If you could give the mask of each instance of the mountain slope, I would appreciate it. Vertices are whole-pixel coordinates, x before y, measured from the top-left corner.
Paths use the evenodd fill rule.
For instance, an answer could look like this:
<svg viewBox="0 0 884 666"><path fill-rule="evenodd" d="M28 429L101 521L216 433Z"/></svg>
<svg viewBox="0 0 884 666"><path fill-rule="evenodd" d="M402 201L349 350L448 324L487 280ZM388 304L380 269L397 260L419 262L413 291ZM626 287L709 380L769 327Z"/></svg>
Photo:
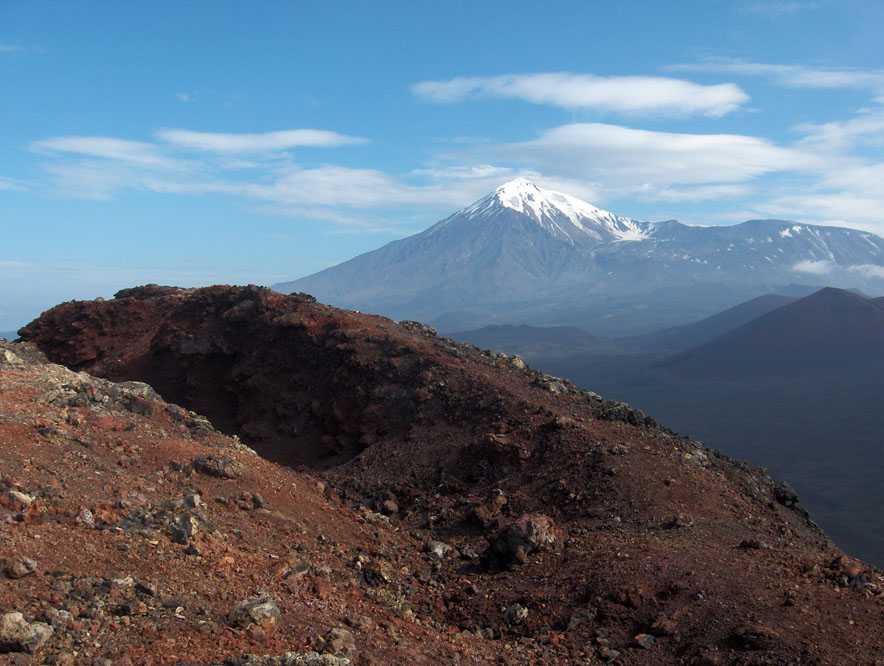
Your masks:
<svg viewBox="0 0 884 666"><path fill-rule="evenodd" d="M679 355L666 362L666 366L678 372L713 375L773 375L785 372L816 373L823 371L842 372L870 372L884 367L884 309L880 302L850 291L831 288L825 288L805 298L772 311L708 343Z"/></svg>
<svg viewBox="0 0 884 666"><path fill-rule="evenodd" d="M124 291L111 301L63 303L21 331L56 361L119 379L151 379L160 391L190 405L202 405L221 425L275 459L325 468L319 492L333 503L321 538L293 512L290 556L318 577L323 569L334 586L306 583L301 565L281 579L274 577L275 560L244 559L237 575L280 594L286 623L309 621L332 609L353 628L357 663L436 663L571 664L606 661L627 664L742 663L852 663L883 651L880 572L839 552L807 519L792 490L754 469L671 433L637 411L524 367L518 360L490 354L438 337L425 327L336 309L262 289L221 287L191 290L152 287ZM258 462L246 476L271 488L286 514L318 498L303 478ZM279 648L305 634L285 631L270 644L254 640L252 652ZM240 486L220 480L207 485L211 495L237 496ZM252 532L225 530L243 552L253 552ZM345 532L360 514L372 542ZM52 468L42 464L20 469L19 476ZM154 476L151 493L167 487L166 478ZM48 593L50 578L31 579ZM308 565L321 556L328 569ZM221 565L209 557L204 570ZM28 419L35 433L45 426Z"/></svg>
<svg viewBox="0 0 884 666"><path fill-rule="evenodd" d="M434 308L454 309L475 303L534 299L555 285L574 283L576 275L581 273L579 249L593 247L600 243L641 238L643 226L635 221L608 213L567 195L541 190L523 179L504 184L490 195L419 234L390 244L307 278L275 286L281 292L304 291L336 304L395 313L407 313L427 302L435 303Z"/></svg>
<svg viewBox="0 0 884 666"><path fill-rule="evenodd" d="M697 318L691 307L681 303L677 294L689 286L720 285L737 294L737 301L775 291L801 277L826 271L826 282L838 286L863 286L884 291L884 281L867 268L884 266L884 240L867 232L773 220L756 220L729 227L692 227L673 221L655 223L641 222L604 211L569 195L543 189L521 178L506 184L474 204L421 232L308 277L274 286L279 292L307 292L335 305L384 313L392 317L446 322L446 330L463 330L493 323L569 324L601 331L596 321L610 315L606 310L609 299L641 302L656 294L668 294L665 308L681 308L686 319ZM703 317L734 303L722 300L708 305Z"/></svg>
<svg viewBox="0 0 884 666"><path fill-rule="evenodd" d="M790 303L794 302L797 298L776 294L767 294L740 304L697 322L664 330L627 341L649 351L660 352L685 350L712 340L765 314Z"/></svg>
<svg viewBox="0 0 884 666"><path fill-rule="evenodd" d="M421 552L421 542L369 519L371 512L343 505L318 477L265 461L237 440L218 433L206 418L164 401L147 384L116 384L49 363L32 345L0 342L0 436L2 443L0 498L3 538L0 547L0 664L207 666L338 666L397 663L494 663L495 643L467 635L454 636L414 621L372 590L412 589L409 601L419 612L435 603L430 586L402 573L402 569L423 575L431 569ZM370 587L360 568L386 567L384 588ZM541 658L528 651L522 657L530 661Z"/></svg>

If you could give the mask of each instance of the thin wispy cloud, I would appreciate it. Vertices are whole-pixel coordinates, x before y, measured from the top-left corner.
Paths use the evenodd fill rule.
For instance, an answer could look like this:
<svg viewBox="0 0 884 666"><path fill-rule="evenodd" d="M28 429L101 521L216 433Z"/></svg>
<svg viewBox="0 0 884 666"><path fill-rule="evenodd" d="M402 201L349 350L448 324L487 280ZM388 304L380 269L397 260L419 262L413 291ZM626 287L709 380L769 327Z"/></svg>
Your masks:
<svg viewBox="0 0 884 666"><path fill-rule="evenodd" d="M830 152L848 152L860 144L865 148L884 147L884 107L861 110L851 119L821 123L802 123L793 127L794 131L803 136L799 143L807 149Z"/></svg>
<svg viewBox="0 0 884 666"><path fill-rule="evenodd" d="M578 174L615 185L650 183L664 187L676 184L730 183L746 181L770 172L804 170L815 165L814 157L756 137L731 134L700 134L661 132L601 123L573 123L546 130L533 140L496 146L490 149L491 153L503 157L526 160L546 173L566 172L571 176Z"/></svg>
<svg viewBox="0 0 884 666"><path fill-rule="evenodd" d="M22 47L17 45L5 43L0 43L0 54L7 53L14 53L23 51L25 49Z"/></svg>
<svg viewBox="0 0 884 666"><path fill-rule="evenodd" d="M837 89L867 89L884 93L884 71L872 69L824 67L798 64L776 64L734 59L713 59L695 63L680 63L664 67L666 71L723 74L736 76L763 77L785 86L796 88Z"/></svg>
<svg viewBox="0 0 884 666"><path fill-rule="evenodd" d="M62 136L37 141L30 144L33 151L47 153L64 153L96 158L103 158L141 166L163 168L180 168L181 162L164 155L156 145L149 143L102 136Z"/></svg>
<svg viewBox="0 0 884 666"><path fill-rule="evenodd" d="M25 185L16 179L8 178L0 176L0 191L23 191L27 189Z"/></svg>
<svg viewBox="0 0 884 666"><path fill-rule="evenodd" d="M766 0L749 2L741 6L744 12L778 17L797 14L797 13L818 8L820 3L816 2L790 0Z"/></svg>
<svg viewBox="0 0 884 666"><path fill-rule="evenodd" d="M302 147L335 147L365 143L366 139L325 130L315 129L297 129L260 133L222 133L204 132L181 129L163 129L157 132L157 139L174 146L194 150L221 153L261 153L285 150Z"/></svg>
<svg viewBox="0 0 884 666"><path fill-rule="evenodd" d="M177 139L177 143L151 144L104 137L59 138L37 142L40 149L60 156L45 166L62 192L92 199L107 199L122 191L137 189L172 195L221 195L256 202L266 211L325 220L336 224L359 225L366 217L358 211L425 206L429 209L450 210L475 200L505 180L520 175L530 177L541 185L596 201L618 196L633 196L644 200L668 202L695 202L734 198L748 193L747 183L767 173L808 171L819 166L812 155L751 136L659 132L601 123L575 123L546 130L533 139L507 144L480 144L464 147L461 154L449 156L448 162L429 165L398 176L376 169L327 164L309 167L286 161L253 161L245 168L231 172L227 158L219 159L202 143L206 136L216 142L218 134L188 132L200 137L199 149L167 129L160 136ZM248 141L250 149L293 145L293 139L267 142L266 135L236 135L237 141L220 153L244 149L243 137L266 137L259 142ZM188 170L170 173L164 165L187 149Z"/></svg>
<svg viewBox="0 0 884 666"><path fill-rule="evenodd" d="M623 76L605 77L564 72L480 77L461 77L439 81L424 81L412 85L412 93L425 100L440 103L448 103L487 98L512 99L570 109L586 109L627 114L677 114L719 117L735 111L749 100L749 96L735 83L704 85L673 78L645 76Z"/></svg>

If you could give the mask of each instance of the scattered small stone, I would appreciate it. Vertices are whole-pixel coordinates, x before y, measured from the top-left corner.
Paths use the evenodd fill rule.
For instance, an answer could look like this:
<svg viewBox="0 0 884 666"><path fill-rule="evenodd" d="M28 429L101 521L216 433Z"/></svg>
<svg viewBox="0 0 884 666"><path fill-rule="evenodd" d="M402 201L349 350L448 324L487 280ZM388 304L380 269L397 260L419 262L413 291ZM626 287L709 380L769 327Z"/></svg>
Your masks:
<svg viewBox="0 0 884 666"><path fill-rule="evenodd" d="M737 649L747 651L753 651L766 650L773 647L778 637L773 631L766 627L756 624L751 625L744 625L736 627L732 632L730 637L732 642Z"/></svg>
<svg viewBox="0 0 884 666"><path fill-rule="evenodd" d="M367 563L362 566L363 577L366 583L370 586L375 587L390 583L393 579L393 566L387 561L380 560Z"/></svg>
<svg viewBox="0 0 884 666"><path fill-rule="evenodd" d="M443 560L451 550L451 547L447 544L443 542L434 540L426 543L425 547L425 551L437 560Z"/></svg>
<svg viewBox="0 0 884 666"><path fill-rule="evenodd" d="M661 615L653 623L650 628L650 633L655 636L660 637L667 636L671 636L675 634L677 630L677 623L671 618Z"/></svg>
<svg viewBox="0 0 884 666"><path fill-rule="evenodd" d="M40 649L53 634L52 626L39 622L28 623L20 612L9 612L0 616L0 653L19 652L33 653Z"/></svg>
<svg viewBox="0 0 884 666"><path fill-rule="evenodd" d="M222 663L215 663L210 666L351 666L351 660L345 657L336 656L328 653L309 652L301 653L288 652L281 656L254 655L247 655L236 658L228 658Z"/></svg>
<svg viewBox="0 0 884 666"><path fill-rule="evenodd" d="M652 649L656 641L655 637L652 635L644 633L640 633L634 637L635 645L643 649Z"/></svg>
<svg viewBox="0 0 884 666"><path fill-rule="evenodd" d="M378 507L380 512L381 513L386 516L396 515L399 511L399 505L395 500L391 499L386 499L379 503Z"/></svg>
<svg viewBox="0 0 884 666"><path fill-rule="evenodd" d="M205 504L200 494L192 493L185 496L184 500L187 507L194 509L201 509L205 507Z"/></svg>
<svg viewBox="0 0 884 666"><path fill-rule="evenodd" d="M746 550L755 550L768 549L771 547L766 543L757 539L751 538L753 539L745 539L740 542L739 548Z"/></svg>
<svg viewBox="0 0 884 666"><path fill-rule="evenodd" d="M23 509L28 507L35 501L35 497L14 489L7 492L7 496L10 501L19 508Z"/></svg>
<svg viewBox="0 0 884 666"><path fill-rule="evenodd" d="M508 626L514 626L523 624L527 619L529 612L527 608L520 604L516 603L507 607L504 613L504 620Z"/></svg>
<svg viewBox="0 0 884 666"><path fill-rule="evenodd" d="M243 475L244 471L243 465L234 459L224 456L202 456L193 460L193 468L198 472L208 476L225 479L238 479Z"/></svg>
<svg viewBox="0 0 884 666"><path fill-rule="evenodd" d="M664 521L662 525L663 529L667 529L667 530L688 528L694 525L693 520L689 515L679 513Z"/></svg>
<svg viewBox="0 0 884 666"><path fill-rule="evenodd" d="M620 656L620 652L614 649L607 647L602 647L599 651L600 657L605 661L610 663L616 660Z"/></svg>
<svg viewBox="0 0 884 666"><path fill-rule="evenodd" d="M511 567L518 564L524 564L527 560L529 554L555 545L560 539L557 528L550 517L540 514L524 514L514 523L499 533L483 557L487 566L494 566Z"/></svg>
<svg viewBox="0 0 884 666"><path fill-rule="evenodd" d="M173 542L184 545L189 543L192 538L199 532L199 521L193 516L189 514L180 514L174 518L169 528L169 535Z"/></svg>
<svg viewBox="0 0 884 666"><path fill-rule="evenodd" d="M790 484L784 481L780 481L773 488L774 497L778 503L789 508L794 508L798 506L800 502L798 494Z"/></svg>
<svg viewBox="0 0 884 666"><path fill-rule="evenodd" d="M35 573L38 567L37 562L32 559L25 557L18 557L6 561L4 565L4 572L7 577L11 579L20 579Z"/></svg>
<svg viewBox="0 0 884 666"><path fill-rule="evenodd" d="M234 627L246 628L254 624L266 629L275 627L281 615L280 611L274 599L267 594L262 593L240 602L230 615L230 622Z"/></svg>
<svg viewBox="0 0 884 666"><path fill-rule="evenodd" d="M89 528L94 529L96 525L94 515L90 509L83 507L79 512L77 516L77 522Z"/></svg>
<svg viewBox="0 0 884 666"><path fill-rule="evenodd" d="M353 655L356 651L356 644L353 635L348 629L341 627L337 627L330 630L324 639L325 645L329 652L335 655Z"/></svg>

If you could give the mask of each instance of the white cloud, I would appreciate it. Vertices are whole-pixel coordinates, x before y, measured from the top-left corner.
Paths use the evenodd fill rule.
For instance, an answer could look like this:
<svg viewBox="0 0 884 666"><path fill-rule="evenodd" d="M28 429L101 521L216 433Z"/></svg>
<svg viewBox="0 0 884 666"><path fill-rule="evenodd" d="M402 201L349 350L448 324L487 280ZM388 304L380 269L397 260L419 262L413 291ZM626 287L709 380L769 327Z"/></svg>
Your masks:
<svg viewBox="0 0 884 666"><path fill-rule="evenodd" d="M181 102L186 103L193 101L194 97L191 93L183 92L179 92L175 94L176 99Z"/></svg>
<svg viewBox="0 0 884 666"><path fill-rule="evenodd" d="M571 109L588 109L633 114L697 114L717 117L732 112L749 100L748 95L735 84L702 85L680 79L645 76L626 76L604 77L583 74L563 73L543 73L487 77L460 77L443 81L423 81L412 86L412 91L418 96L434 102L456 102L469 99L486 98L517 99L537 104L545 104Z"/></svg>
<svg viewBox="0 0 884 666"><path fill-rule="evenodd" d="M827 260L812 261L811 260L798 262L791 268L795 272L811 275L828 275L840 268L834 262ZM858 274L865 278L875 278L884 279L884 266L869 264L859 264L845 267L847 271Z"/></svg>
<svg viewBox="0 0 884 666"><path fill-rule="evenodd" d="M51 176L54 188L60 195L78 199L109 200L119 191L126 189L143 189L146 174L143 170L109 160L78 160L76 161L51 163L44 165L45 170Z"/></svg>
<svg viewBox="0 0 884 666"><path fill-rule="evenodd" d="M880 234L884 231L884 196L865 196L860 192L848 190L827 190L814 185L804 188L795 188L796 192L773 197L769 200L758 202L757 209L766 215L782 218L836 226L846 226L865 230Z"/></svg>
<svg viewBox="0 0 884 666"><path fill-rule="evenodd" d="M805 123L795 126L795 130L804 135L801 144L808 149L835 152L841 152L853 149L861 140L865 148L871 145L884 146L884 109L863 110L853 118L843 121L832 121L824 123Z"/></svg>
<svg viewBox="0 0 884 666"><path fill-rule="evenodd" d="M4 43L0 43L0 53L11 53L20 52L24 50L24 48L17 45Z"/></svg>
<svg viewBox="0 0 884 666"><path fill-rule="evenodd" d="M765 77L788 87L803 88L836 89L842 88L865 89L884 91L884 71L867 69L819 67L804 65L762 63L735 59L712 59L698 63L686 63L671 65L664 68L669 71L707 73Z"/></svg>
<svg viewBox="0 0 884 666"><path fill-rule="evenodd" d="M95 158L103 158L146 167L159 168L182 168L182 163L163 154L156 145L138 141L132 141L109 137L91 136L63 136L37 141L31 144L31 148L37 152L66 153Z"/></svg>
<svg viewBox="0 0 884 666"><path fill-rule="evenodd" d="M793 265L792 270L795 272L813 275L825 275L830 273L834 270L835 266L833 262L826 260L815 261L811 260L804 260Z"/></svg>
<svg viewBox="0 0 884 666"><path fill-rule="evenodd" d="M222 153L263 153L284 150L299 147L333 147L363 143L365 139L341 134L336 132L316 129L295 129L264 133L220 133L202 132L179 129L163 129L156 133L160 140L177 147L194 150Z"/></svg>
<svg viewBox="0 0 884 666"><path fill-rule="evenodd" d="M627 213L630 202L659 202L668 216L678 216L679 208L702 203L708 219L735 219L708 207L710 202L732 201L731 210L751 211L751 217L774 217L860 228L881 233L884 228L884 161L860 158L850 150L856 145L873 146L878 116L870 112L850 120L797 128L804 135L790 147L750 135L661 132L603 123L574 123L551 128L524 142L461 144L424 166L402 174L333 164L310 166L298 163L281 147L297 143L323 145L323 139L302 134L279 138L281 133L225 135L164 129L169 143L150 143L106 137L58 137L35 142L32 148L49 158L44 165L59 192L67 196L103 200L129 189L176 195L235 197L262 212L321 220L360 229L416 225L418 217L427 223L481 197L509 178L525 176L548 188L570 193ZM409 208L420 213L407 217Z"/></svg>
<svg viewBox="0 0 884 666"><path fill-rule="evenodd" d="M538 138L530 141L489 147L488 151L504 157L522 161L544 173L603 183L611 187L644 187L659 188L677 184L739 183L772 172L810 169L818 162L812 156L751 136L724 134L694 134L651 131L600 123L573 123L544 131Z"/></svg>
<svg viewBox="0 0 884 666"><path fill-rule="evenodd" d="M870 278L877 278L884 279L884 267L872 264L865 264L863 265L855 265L850 267L849 270L859 273L865 277Z"/></svg>
<svg viewBox="0 0 884 666"><path fill-rule="evenodd" d="M269 185L252 184L241 190L246 196L269 200L278 205L323 207L370 208L389 208L413 205L438 206L457 206L466 204L484 194L510 176L502 177L493 169L485 176L473 178L441 178L437 175L418 185L375 169L358 169L332 165L311 168L289 167Z"/></svg>

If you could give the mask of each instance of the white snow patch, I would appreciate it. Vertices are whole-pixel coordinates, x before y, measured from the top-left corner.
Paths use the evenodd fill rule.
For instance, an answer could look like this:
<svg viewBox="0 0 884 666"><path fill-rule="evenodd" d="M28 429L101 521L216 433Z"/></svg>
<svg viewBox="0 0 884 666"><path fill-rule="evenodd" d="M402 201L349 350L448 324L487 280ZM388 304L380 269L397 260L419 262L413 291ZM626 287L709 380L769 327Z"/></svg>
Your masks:
<svg viewBox="0 0 884 666"><path fill-rule="evenodd" d="M633 219L616 215L565 193L543 189L525 178L517 178L497 188L495 192L462 211L467 217L478 218L489 216L503 207L528 215L540 226L560 237L575 241L573 232L577 232L577 236L588 236L597 240L611 239L625 241L640 241L648 238L647 227ZM571 225L571 230L562 227L559 222Z"/></svg>

